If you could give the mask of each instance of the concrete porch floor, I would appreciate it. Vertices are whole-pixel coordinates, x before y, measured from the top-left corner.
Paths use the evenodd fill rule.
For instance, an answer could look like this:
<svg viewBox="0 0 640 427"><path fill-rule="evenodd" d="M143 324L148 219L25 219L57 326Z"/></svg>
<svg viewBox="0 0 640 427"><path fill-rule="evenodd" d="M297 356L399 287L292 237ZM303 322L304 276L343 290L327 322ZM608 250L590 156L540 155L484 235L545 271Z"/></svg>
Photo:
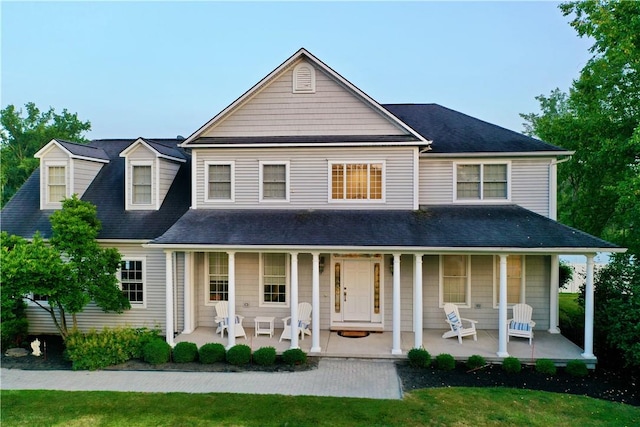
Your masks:
<svg viewBox="0 0 640 427"><path fill-rule="evenodd" d="M392 355L392 332L372 333L364 338L348 338L339 336L335 331L321 330L320 335L321 352L312 354L322 357L392 359L403 359L414 344L414 334L410 332L401 332L401 343L402 355ZM550 359L559 365L563 365L568 361L574 359L582 359L582 349L560 334L551 334L546 331L535 331L533 345L529 346L528 339L512 338L507 346L508 355L516 357L523 363L535 363L535 360L542 358ZM465 360L470 356L476 354L483 356L488 362L497 362L503 360L496 355L498 348L498 330L479 330L477 342L471 337L464 337L461 345L456 338L442 339L443 330L427 329L423 333L423 346L433 357L442 353L450 354L459 360ZM236 344L247 344L254 350L267 346L273 346L279 354L290 348L290 340L278 341L283 329L276 329L272 339L267 335L254 336L254 328L244 327L248 339L242 337L236 338ZM195 343L199 347L206 343L217 342L227 345L227 336L223 339L220 335L215 333L215 328L198 327L192 334L180 334L175 337L175 343L186 341ZM311 337L306 336L304 340L299 340L299 347L308 354L311 346ZM588 364L596 361L589 360Z"/></svg>

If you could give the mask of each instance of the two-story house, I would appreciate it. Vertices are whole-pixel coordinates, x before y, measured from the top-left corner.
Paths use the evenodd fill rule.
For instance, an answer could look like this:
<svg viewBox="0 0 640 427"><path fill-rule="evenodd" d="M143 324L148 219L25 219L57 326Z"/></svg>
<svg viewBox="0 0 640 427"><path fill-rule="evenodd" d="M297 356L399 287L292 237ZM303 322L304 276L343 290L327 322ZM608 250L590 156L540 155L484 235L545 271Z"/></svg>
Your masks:
<svg viewBox="0 0 640 427"><path fill-rule="evenodd" d="M496 331L493 351L499 358L509 355L506 330L509 308L516 302L531 304L537 331L558 334L558 255L577 254L587 257L585 358L593 360L593 257L596 252L618 251L622 248L556 222L556 166L573 153L435 104L380 104L306 50L301 49L185 140L97 140L85 146L54 140L36 154L42 164L2 212L2 229L29 238L37 231L50 236L49 215L60 206L60 200L75 193L97 205L103 228L99 238L102 244L117 247L123 255L120 281L134 308L120 315L106 314L91 306L79 317L82 328L121 324L161 327L170 343L201 328L214 330L214 305L222 300L229 302L229 315L290 317L296 325L298 302L312 303L311 353L322 354L321 333L350 330L382 332L387 344L380 355L400 355L408 348L432 345L424 339L428 330L445 330L443 304L456 303L462 316L478 320L477 329ZM31 306L28 311L32 333L55 332L46 315ZM232 321L225 342L230 346L237 342ZM298 334L291 334L290 347L300 346ZM411 342L402 344L403 334L411 336Z"/></svg>

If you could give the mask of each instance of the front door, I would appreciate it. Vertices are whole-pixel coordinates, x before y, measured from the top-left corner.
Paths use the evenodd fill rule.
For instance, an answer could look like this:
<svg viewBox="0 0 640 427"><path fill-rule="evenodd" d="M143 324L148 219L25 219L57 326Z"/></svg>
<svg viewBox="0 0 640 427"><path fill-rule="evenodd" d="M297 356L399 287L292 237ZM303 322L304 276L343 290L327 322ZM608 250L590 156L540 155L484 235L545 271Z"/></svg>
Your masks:
<svg viewBox="0 0 640 427"><path fill-rule="evenodd" d="M344 260L344 277L342 291L342 297L344 306L343 321L371 321L372 291L372 265L370 260Z"/></svg>

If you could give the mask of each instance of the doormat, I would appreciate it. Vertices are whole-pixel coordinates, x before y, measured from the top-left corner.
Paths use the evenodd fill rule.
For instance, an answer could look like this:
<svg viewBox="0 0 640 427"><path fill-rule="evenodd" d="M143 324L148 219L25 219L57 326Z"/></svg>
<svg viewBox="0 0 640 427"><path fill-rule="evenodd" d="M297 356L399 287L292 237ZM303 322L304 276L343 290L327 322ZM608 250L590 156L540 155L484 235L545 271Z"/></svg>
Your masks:
<svg viewBox="0 0 640 427"><path fill-rule="evenodd" d="M338 331L338 335L342 337L353 338L360 338L369 336L370 332L366 331Z"/></svg>

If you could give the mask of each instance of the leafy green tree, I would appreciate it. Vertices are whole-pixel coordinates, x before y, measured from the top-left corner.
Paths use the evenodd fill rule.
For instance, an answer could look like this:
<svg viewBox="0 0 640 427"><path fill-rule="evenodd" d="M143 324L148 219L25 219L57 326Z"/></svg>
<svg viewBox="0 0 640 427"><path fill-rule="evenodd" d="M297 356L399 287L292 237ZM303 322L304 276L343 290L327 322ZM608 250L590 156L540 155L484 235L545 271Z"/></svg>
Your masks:
<svg viewBox="0 0 640 427"><path fill-rule="evenodd" d="M12 104L0 111L0 160L2 167L0 171L0 182L2 195L1 202L1 207L12 197L31 174L39 165L38 160L33 157L37 151L54 138L83 143L87 142L83 135L91 129L90 121L79 121L77 114L73 114L64 109L61 114L57 114L52 107L43 113L32 102L25 104L26 116L22 116L24 111L17 109Z"/></svg>
<svg viewBox="0 0 640 427"><path fill-rule="evenodd" d="M13 294L23 296L48 312L64 340L73 328L78 327L77 316L92 301L106 312L120 312L131 307L129 301L119 288L116 273L120 263L120 255L116 248L101 248L96 241L101 226L96 214L96 207L89 202L81 201L75 195L63 201L61 210L55 212L50 219L52 226L52 236L48 245L37 234L30 243L23 239L10 250L5 250L3 238L2 265L3 293L5 283L11 283ZM72 321L72 329L68 324L68 316Z"/></svg>

